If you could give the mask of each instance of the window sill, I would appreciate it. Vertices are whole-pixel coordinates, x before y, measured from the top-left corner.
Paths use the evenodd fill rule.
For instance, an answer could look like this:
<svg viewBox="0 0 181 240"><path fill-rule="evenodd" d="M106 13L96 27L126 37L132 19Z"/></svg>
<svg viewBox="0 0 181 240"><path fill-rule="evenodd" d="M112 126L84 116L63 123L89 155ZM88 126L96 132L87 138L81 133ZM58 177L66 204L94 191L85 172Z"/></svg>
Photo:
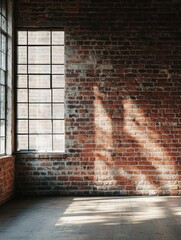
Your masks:
<svg viewBox="0 0 181 240"><path fill-rule="evenodd" d="M66 157L66 153L64 152L15 152L14 154L16 158L29 159L34 159L32 158L37 159L61 159Z"/></svg>
<svg viewBox="0 0 181 240"><path fill-rule="evenodd" d="M12 159L14 159L14 156L12 155L0 155L0 161Z"/></svg>

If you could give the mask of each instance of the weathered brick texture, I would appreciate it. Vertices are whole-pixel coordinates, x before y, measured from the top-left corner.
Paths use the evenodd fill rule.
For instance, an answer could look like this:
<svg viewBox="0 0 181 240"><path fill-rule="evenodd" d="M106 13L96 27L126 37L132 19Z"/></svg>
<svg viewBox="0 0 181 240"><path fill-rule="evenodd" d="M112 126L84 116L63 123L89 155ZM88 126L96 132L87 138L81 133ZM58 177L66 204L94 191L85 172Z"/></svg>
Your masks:
<svg viewBox="0 0 181 240"><path fill-rule="evenodd" d="M14 165L14 158L12 157L1 157L0 160L0 205L4 203L11 198L14 194L14 173L15 169Z"/></svg>
<svg viewBox="0 0 181 240"><path fill-rule="evenodd" d="M16 0L15 8L16 12L15 24L16 29L37 28L56 28L65 31L66 85L66 150L65 154L55 155L17 155L16 176L17 192L21 194L83 194L125 195L160 194L177 195L181 194L181 2L175 0L131 1L85 0L70 0L66 1L58 0L44 1Z"/></svg>

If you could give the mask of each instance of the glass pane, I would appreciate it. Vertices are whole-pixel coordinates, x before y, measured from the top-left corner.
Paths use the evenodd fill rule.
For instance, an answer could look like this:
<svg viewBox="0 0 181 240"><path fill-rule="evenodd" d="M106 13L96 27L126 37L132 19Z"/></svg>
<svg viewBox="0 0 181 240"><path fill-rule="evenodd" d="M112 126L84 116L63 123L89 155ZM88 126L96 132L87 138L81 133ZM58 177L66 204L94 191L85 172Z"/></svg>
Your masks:
<svg viewBox="0 0 181 240"><path fill-rule="evenodd" d="M64 89L53 89L53 102L64 102Z"/></svg>
<svg viewBox="0 0 181 240"><path fill-rule="evenodd" d="M50 74L50 65L28 65L28 71L31 75L31 73L34 74Z"/></svg>
<svg viewBox="0 0 181 240"><path fill-rule="evenodd" d="M6 36L2 34L2 47L1 48L4 53L6 53Z"/></svg>
<svg viewBox="0 0 181 240"><path fill-rule="evenodd" d="M18 66L17 70L18 74L26 74L27 72L27 65L18 65Z"/></svg>
<svg viewBox="0 0 181 240"><path fill-rule="evenodd" d="M27 32L25 31L19 31L18 34L18 44L21 45L27 45Z"/></svg>
<svg viewBox="0 0 181 240"><path fill-rule="evenodd" d="M51 118L51 104L30 104L29 107L29 118L32 119L47 119Z"/></svg>
<svg viewBox="0 0 181 240"><path fill-rule="evenodd" d="M5 102L5 87L0 85L0 102Z"/></svg>
<svg viewBox="0 0 181 240"><path fill-rule="evenodd" d="M0 120L0 134L1 138L3 136L5 136L5 121L4 120Z"/></svg>
<svg viewBox="0 0 181 240"><path fill-rule="evenodd" d="M53 104L53 118L56 119L64 119L64 104Z"/></svg>
<svg viewBox="0 0 181 240"><path fill-rule="evenodd" d="M28 34L28 41L29 45L50 45L50 32L48 31L29 31Z"/></svg>
<svg viewBox="0 0 181 240"><path fill-rule="evenodd" d="M64 65L52 65L52 74L64 74Z"/></svg>
<svg viewBox="0 0 181 240"><path fill-rule="evenodd" d="M28 102L28 93L27 89L18 89L17 92L17 101L20 102Z"/></svg>
<svg viewBox="0 0 181 240"><path fill-rule="evenodd" d="M52 44L55 45L64 45L64 32L54 31L52 33Z"/></svg>
<svg viewBox="0 0 181 240"><path fill-rule="evenodd" d="M64 120L54 120L53 123L53 133L64 133L65 131Z"/></svg>
<svg viewBox="0 0 181 240"><path fill-rule="evenodd" d="M18 64L27 64L27 47L18 47Z"/></svg>
<svg viewBox="0 0 181 240"><path fill-rule="evenodd" d="M18 135L17 138L17 150L19 151L28 150L28 135Z"/></svg>
<svg viewBox="0 0 181 240"><path fill-rule="evenodd" d="M17 87L20 88L27 88L27 75L19 75L17 78Z"/></svg>
<svg viewBox="0 0 181 240"><path fill-rule="evenodd" d="M0 119L5 119L5 102L0 102Z"/></svg>
<svg viewBox="0 0 181 240"><path fill-rule="evenodd" d="M1 66L2 70L4 70L5 72L6 68L6 54L2 53L1 54L1 60L2 58L1 62Z"/></svg>
<svg viewBox="0 0 181 240"><path fill-rule="evenodd" d="M0 82L1 84L5 84L5 72L2 70L0 70Z"/></svg>
<svg viewBox="0 0 181 240"><path fill-rule="evenodd" d="M52 131L52 127L51 120L30 120L29 123L29 129L30 133L51 133Z"/></svg>
<svg viewBox="0 0 181 240"><path fill-rule="evenodd" d="M6 33L7 28L6 30L6 17L5 19L2 15L1 17L2 23L2 28Z"/></svg>
<svg viewBox="0 0 181 240"><path fill-rule="evenodd" d="M53 135L53 151L61 151L61 152L65 150L65 136L63 135Z"/></svg>
<svg viewBox="0 0 181 240"><path fill-rule="evenodd" d="M0 136L0 154L5 154L5 138L1 138Z"/></svg>
<svg viewBox="0 0 181 240"><path fill-rule="evenodd" d="M26 120L19 120L17 123L17 127L18 133L28 133L28 121Z"/></svg>
<svg viewBox="0 0 181 240"><path fill-rule="evenodd" d="M28 120L28 104L18 104L17 107L17 117L20 118L27 118Z"/></svg>
<svg viewBox="0 0 181 240"><path fill-rule="evenodd" d="M37 46L39 47L28 47L28 63L31 64L50 64L50 47L43 47Z"/></svg>
<svg viewBox="0 0 181 240"><path fill-rule="evenodd" d="M32 88L50 88L50 75L30 75L29 78L29 87Z"/></svg>
<svg viewBox="0 0 181 240"><path fill-rule="evenodd" d="M6 15L7 8L6 10L6 1L8 0L2 0L2 13L6 18L7 13Z"/></svg>
<svg viewBox="0 0 181 240"><path fill-rule="evenodd" d="M0 50L0 69L2 69L2 52Z"/></svg>
<svg viewBox="0 0 181 240"><path fill-rule="evenodd" d="M31 135L29 136L30 138L30 150L35 151L52 151L52 136L50 135Z"/></svg>
<svg viewBox="0 0 181 240"><path fill-rule="evenodd" d="M29 93L29 101L32 102L51 102L51 90L40 90L38 89L32 90L30 88Z"/></svg>
<svg viewBox="0 0 181 240"><path fill-rule="evenodd" d="M63 88L65 85L65 79L64 75L52 75L52 87L55 88Z"/></svg>
<svg viewBox="0 0 181 240"><path fill-rule="evenodd" d="M53 46L52 49L52 63L55 64L63 64L64 62L64 47L62 46Z"/></svg>
<svg viewBox="0 0 181 240"><path fill-rule="evenodd" d="M0 31L0 51L2 51L2 33ZM1 20L1 15L0 18ZM0 26L1 26L1 25L0 24Z"/></svg>

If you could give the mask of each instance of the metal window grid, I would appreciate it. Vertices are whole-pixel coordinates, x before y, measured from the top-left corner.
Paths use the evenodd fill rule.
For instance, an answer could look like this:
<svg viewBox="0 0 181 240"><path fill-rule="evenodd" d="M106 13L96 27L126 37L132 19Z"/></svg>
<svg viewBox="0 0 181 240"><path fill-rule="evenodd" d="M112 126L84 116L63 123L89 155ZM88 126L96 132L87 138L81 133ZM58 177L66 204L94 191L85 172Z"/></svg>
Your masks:
<svg viewBox="0 0 181 240"><path fill-rule="evenodd" d="M1 94L0 99L0 155L4 155L6 152L6 108L7 100L6 93L7 89L6 80L7 58L7 11L7 5L6 0L0 0L0 96Z"/></svg>
<svg viewBox="0 0 181 240"><path fill-rule="evenodd" d="M57 72L53 72L53 67L56 66L64 68L64 55L63 58L63 62L53 63L53 47L63 47L64 51L64 41L59 43L53 43L52 39L52 35L57 32L64 35L64 32L58 31L48 30L44 31L50 33L50 39L49 44L38 44L40 43L33 44L29 44L29 40L31 32L36 33L40 33L45 32L36 30L32 31L24 30L26 31L18 31L16 35L24 33L25 35L26 43L21 43L17 38L17 70L16 93L16 102L17 106L16 117L16 152L55 152L64 151L64 138L65 134L63 129L59 132L54 130L55 125L55 121L61 121L64 126L64 115L59 108L59 117L55 117L55 112L54 107L62 106L64 111L64 98L55 101L54 97L54 91L62 91L64 95L64 84L57 86L53 86L53 77L62 77L64 83L64 70ZM40 62L32 63L29 56L31 47L36 47L37 49L42 47L49 48L50 53L46 52L50 56L49 63L42 63ZM30 141L31 136L39 137L37 136L51 136L51 145L48 149L32 148ZM50 131L44 130L46 132L41 132L39 129L39 132L33 132L30 130L32 121L36 122L41 121L51 121L51 126ZM43 105L49 107L50 107L50 117L34 117L30 116L32 106L38 106L41 110ZM43 87L32 87L30 84L30 79L34 76L39 77L38 81L43 77L49 78L49 86ZM49 90L50 96L49 101L39 100L41 101L31 99L31 91L46 91ZM49 72L45 73L40 71L34 72L30 72L30 66L39 66L41 69L41 66L45 66L49 67ZM19 58L20 56L19 47L26 47L26 52L25 54L26 58L24 63L20 62ZM21 105L25 107L25 103L27 108L27 113L25 117L19 116L18 109ZM19 121L27 121L27 129L23 132L19 129L17 125ZM22 136L27 136L27 147L23 148L19 142L18 144L18 139ZM59 142L59 148L54 149L55 143L54 136L62 137L62 141ZM21 77L24 76L26 80L25 86L19 86L18 77ZM26 91L26 100L19 101L20 91ZM22 66L25 67L23 71L18 71L18 68Z"/></svg>

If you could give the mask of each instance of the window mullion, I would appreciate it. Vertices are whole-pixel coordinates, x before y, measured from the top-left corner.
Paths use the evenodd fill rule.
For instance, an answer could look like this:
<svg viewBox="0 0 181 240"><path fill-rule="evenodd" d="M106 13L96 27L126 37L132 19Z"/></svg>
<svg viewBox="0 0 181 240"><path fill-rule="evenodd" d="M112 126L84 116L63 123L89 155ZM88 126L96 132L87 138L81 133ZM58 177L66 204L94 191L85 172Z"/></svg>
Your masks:
<svg viewBox="0 0 181 240"><path fill-rule="evenodd" d="M52 81L52 57L53 53L52 52L52 32L51 30L50 37L50 67L51 65L50 70L50 80L51 96L51 122L52 138L52 152L54 148L53 135L53 96Z"/></svg>

